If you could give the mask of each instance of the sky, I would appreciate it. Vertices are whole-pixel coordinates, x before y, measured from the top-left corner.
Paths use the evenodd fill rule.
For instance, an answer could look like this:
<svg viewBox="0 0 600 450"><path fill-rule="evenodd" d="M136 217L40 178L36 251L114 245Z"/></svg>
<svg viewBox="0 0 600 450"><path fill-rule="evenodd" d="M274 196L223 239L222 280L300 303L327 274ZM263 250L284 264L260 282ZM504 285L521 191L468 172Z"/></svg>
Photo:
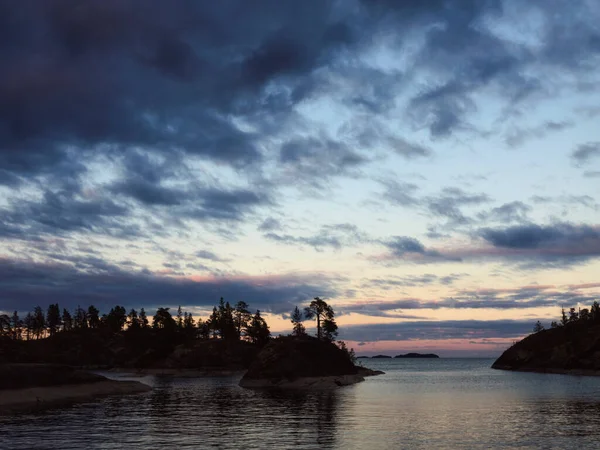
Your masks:
<svg viewBox="0 0 600 450"><path fill-rule="evenodd" d="M289 311L319 295L335 308L341 338L362 355L432 350L443 356L497 356L541 321L547 326L559 316L561 307L588 307L600 294L600 126L600 3L595 0L429 0L271 0L175 1L141 0L0 0L0 312L26 311L55 302L66 308L94 304L103 312L116 305L153 311L160 306L185 309L204 319L221 296L232 303L242 300L264 313L274 335L290 332Z"/></svg>

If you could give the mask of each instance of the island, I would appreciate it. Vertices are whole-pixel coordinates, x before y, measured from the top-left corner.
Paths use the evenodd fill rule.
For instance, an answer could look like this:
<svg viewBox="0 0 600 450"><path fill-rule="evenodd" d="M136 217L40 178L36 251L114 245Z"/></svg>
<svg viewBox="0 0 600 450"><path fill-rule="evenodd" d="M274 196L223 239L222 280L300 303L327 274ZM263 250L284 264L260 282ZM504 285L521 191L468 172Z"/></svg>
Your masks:
<svg viewBox="0 0 600 450"><path fill-rule="evenodd" d="M53 364L0 364L0 414L43 409L56 406L88 401L104 396L115 395L126 395L146 392L151 390L151 386L135 381L119 381L111 380L103 376L76 369L71 367Z"/></svg>
<svg viewBox="0 0 600 450"><path fill-rule="evenodd" d="M379 354L381 355L376 355L371 358L373 359L380 359L391 358L391 356L385 355Z"/></svg>
<svg viewBox="0 0 600 450"><path fill-rule="evenodd" d="M395 356L394 358L425 358L434 359L439 358L439 356L435 354L429 353L430 354L410 353L406 353L408 354L403 354Z"/></svg>
<svg viewBox="0 0 600 450"><path fill-rule="evenodd" d="M569 313L563 312L561 322L553 322L548 330L539 321L534 328L534 333L515 343L509 348L493 363L492 368L503 370L582 375L600 375L600 308L595 301L591 309L583 309L579 311L572 307Z"/></svg>
<svg viewBox="0 0 600 450"><path fill-rule="evenodd" d="M281 388L304 389L308 388L327 389L345 386L364 381L365 376L379 375L384 372L356 366L347 352L340 348L332 342L322 340L309 336L296 337L292 336L282 336L270 341L257 356L255 360L238 384L245 388Z"/></svg>

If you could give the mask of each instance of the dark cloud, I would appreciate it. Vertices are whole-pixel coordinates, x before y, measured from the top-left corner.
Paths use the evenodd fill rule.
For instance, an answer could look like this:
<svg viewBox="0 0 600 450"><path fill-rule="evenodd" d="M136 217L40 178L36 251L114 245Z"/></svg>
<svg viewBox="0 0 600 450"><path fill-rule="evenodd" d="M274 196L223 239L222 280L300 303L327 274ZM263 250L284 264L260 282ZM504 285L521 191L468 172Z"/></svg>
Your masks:
<svg viewBox="0 0 600 450"><path fill-rule="evenodd" d="M450 261L462 261L459 257L447 255L439 251L427 248L418 240L412 237L400 236L395 236L381 243L388 249L390 253L374 259L383 262L390 262L402 260L406 261L422 263L428 263Z"/></svg>
<svg viewBox="0 0 600 450"><path fill-rule="evenodd" d="M591 142L579 145L576 150L573 151L571 155L572 160L574 161L576 165L584 165L594 158L600 157L600 142Z"/></svg>
<svg viewBox="0 0 600 450"><path fill-rule="evenodd" d="M261 223L258 227L258 231L268 232L272 231L281 230L282 226L279 220L276 219L271 217L269 217L264 220Z"/></svg>
<svg viewBox="0 0 600 450"><path fill-rule="evenodd" d="M349 325L340 330L340 339L363 342L386 341L426 340L467 339L500 338L519 338L530 333L533 326L533 321L503 320L488 321L472 320L458 320L456 321L410 321L398 323L359 325Z"/></svg>
<svg viewBox="0 0 600 450"><path fill-rule="evenodd" d="M302 303L318 295L329 297L336 293L330 280L315 275L305 278L299 276L259 277L209 277L195 281L187 278L159 276L147 271L128 271L100 260L82 259L78 261L72 257L68 262L47 264L4 259L0 259L0 311L28 311L38 304L44 307L51 303L59 303L61 307L74 308L79 304L83 305L94 304L103 311L117 304L130 308L144 307L150 310L154 307L184 305L190 308L210 309L221 296L232 301L243 300L249 303L251 307L278 314L292 310L294 305Z"/></svg>
<svg viewBox="0 0 600 450"><path fill-rule="evenodd" d="M213 252L206 250L201 250L194 253L197 258L218 262L223 261L223 259L221 258Z"/></svg>
<svg viewBox="0 0 600 450"><path fill-rule="evenodd" d="M480 231L481 237L495 247L514 249L544 249L568 252L582 250L586 247L591 251L600 251L600 231L590 226L576 226L568 224L562 224L543 226L532 224L511 227L502 229L495 229L485 228Z"/></svg>

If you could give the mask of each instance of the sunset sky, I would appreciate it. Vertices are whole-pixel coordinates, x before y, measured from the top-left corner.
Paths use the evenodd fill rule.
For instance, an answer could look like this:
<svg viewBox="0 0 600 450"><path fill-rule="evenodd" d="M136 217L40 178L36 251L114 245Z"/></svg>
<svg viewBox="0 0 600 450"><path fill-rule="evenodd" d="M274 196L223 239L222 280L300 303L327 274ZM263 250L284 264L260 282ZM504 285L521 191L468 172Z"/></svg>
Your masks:
<svg viewBox="0 0 600 450"><path fill-rule="evenodd" d="M340 337L362 354L431 350L443 356L494 356L530 331L538 318L546 325L558 318L561 307L588 307L600 294L600 5L597 0L347 0L175 1L109 0L0 0L0 312L25 312L57 301L62 309L95 304L103 313L116 304L153 311L159 306L184 309L204 318L221 296L233 303L243 300L264 312L274 335L290 332L289 311L320 295L337 311Z"/></svg>

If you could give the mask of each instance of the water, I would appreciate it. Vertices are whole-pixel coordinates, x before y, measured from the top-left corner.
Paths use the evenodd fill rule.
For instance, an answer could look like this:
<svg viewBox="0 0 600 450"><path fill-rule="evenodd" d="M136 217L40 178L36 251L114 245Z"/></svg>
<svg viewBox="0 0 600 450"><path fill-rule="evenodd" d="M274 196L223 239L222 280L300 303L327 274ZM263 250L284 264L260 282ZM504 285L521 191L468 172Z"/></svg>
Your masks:
<svg viewBox="0 0 600 450"><path fill-rule="evenodd" d="M587 449L600 448L600 378L506 372L489 369L492 359L440 359L436 360L361 360L363 365L387 371L385 375L369 378L363 383L329 392L270 392L245 390L237 386L238 377L220 377L197 379L178 379L147 377L140 379L154 387L153 391L139 396L113 397L97 402L27 415L0 417L0 449L148 449L152 448L311 449L455 449L526 448Z"/></svg>

